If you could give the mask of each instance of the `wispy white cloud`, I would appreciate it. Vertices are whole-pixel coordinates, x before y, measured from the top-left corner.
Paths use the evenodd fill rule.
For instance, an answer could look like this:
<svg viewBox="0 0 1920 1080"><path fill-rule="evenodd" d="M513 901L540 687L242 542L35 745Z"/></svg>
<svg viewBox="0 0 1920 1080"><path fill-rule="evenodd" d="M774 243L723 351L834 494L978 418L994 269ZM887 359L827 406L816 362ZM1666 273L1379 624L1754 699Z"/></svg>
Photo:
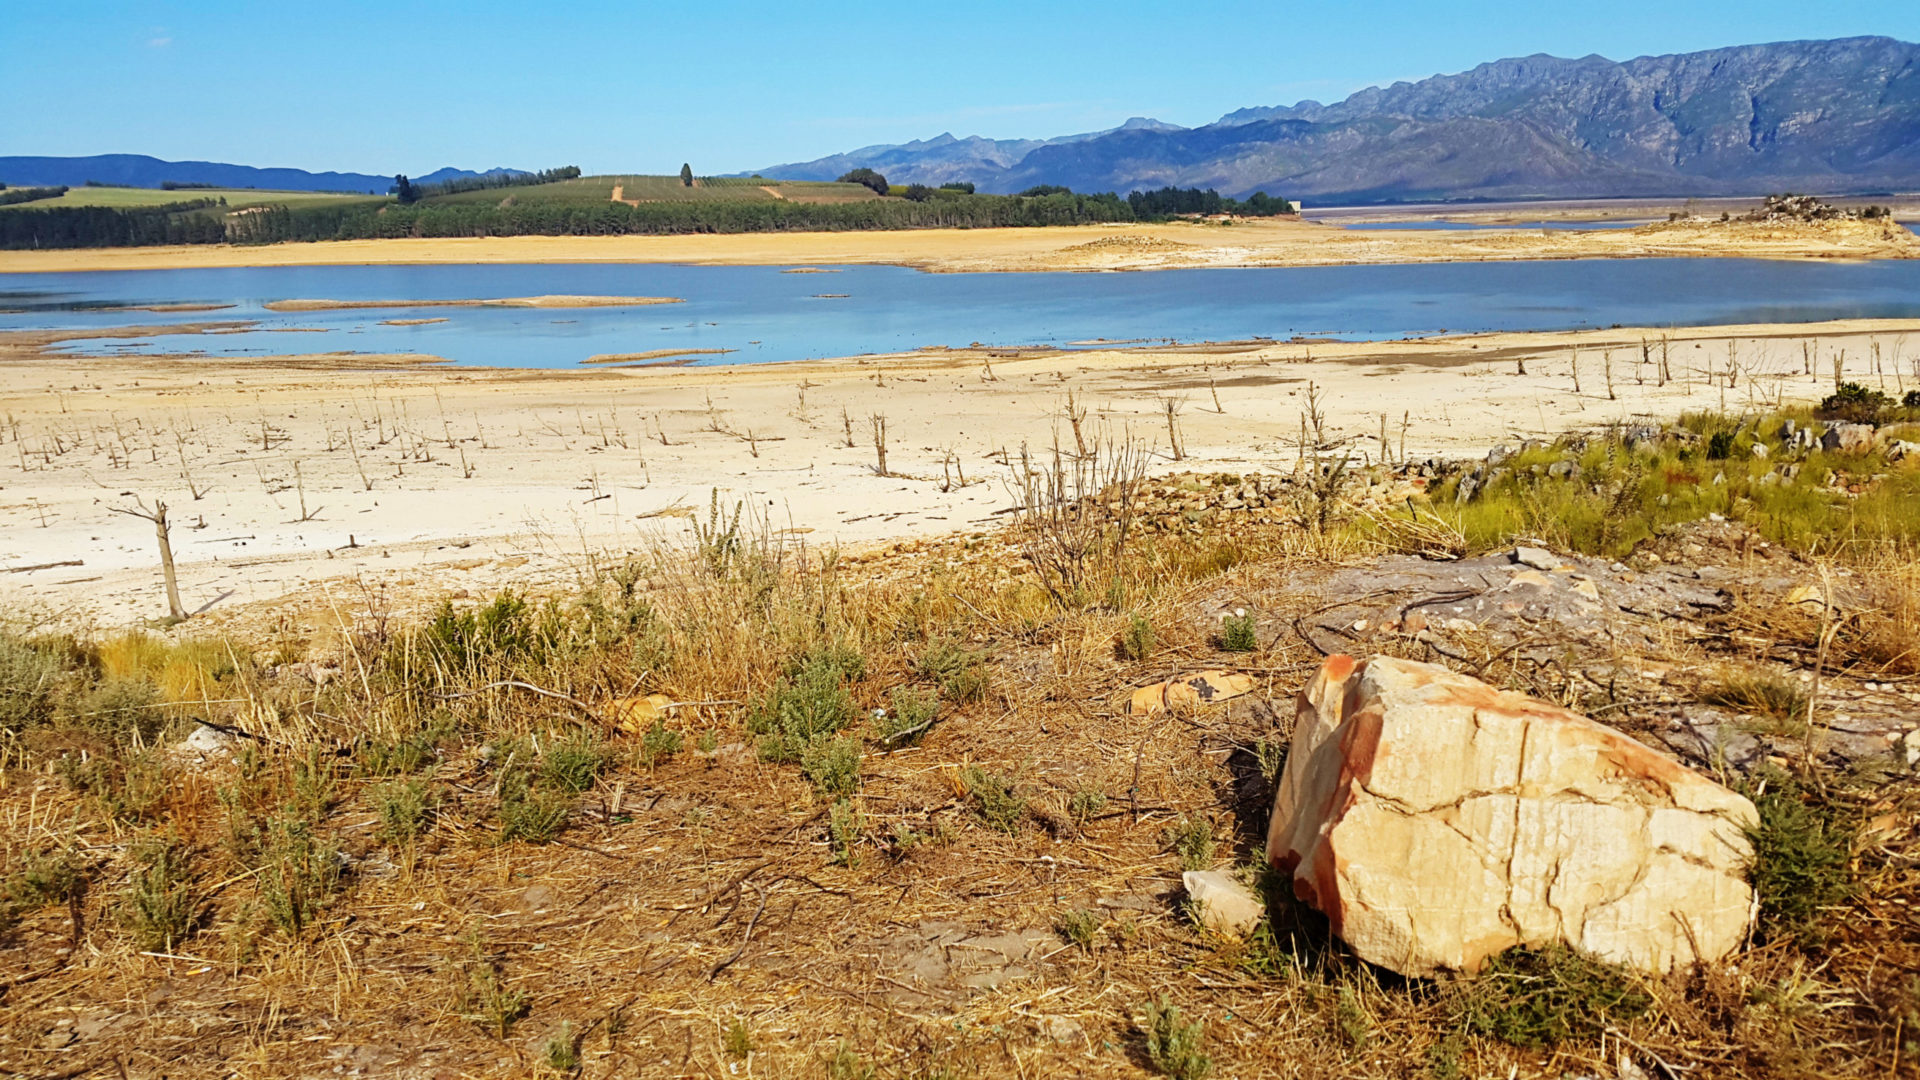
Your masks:
<svg viewBox="0 0 1920 1080"><path fill-rule="evenodd" d="M173 38L165 27L155 27L150 29L150 36L146 42L147 47L155 49L164 49L172 46Z"/></svg>

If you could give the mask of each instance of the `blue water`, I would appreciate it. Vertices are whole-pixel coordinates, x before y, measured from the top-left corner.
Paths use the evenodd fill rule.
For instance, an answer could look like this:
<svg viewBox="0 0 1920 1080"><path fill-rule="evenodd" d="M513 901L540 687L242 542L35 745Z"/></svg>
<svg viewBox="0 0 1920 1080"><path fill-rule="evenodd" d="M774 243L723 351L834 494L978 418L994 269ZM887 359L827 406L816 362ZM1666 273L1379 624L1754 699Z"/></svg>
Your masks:
<svg viewBox="0 0 1920 1080"><path fill-rule="evenodd" d="M1539 221L1504 223L1463 222L1443 220L1419 221L1366 222L1347 224L1345 228L1355 230L1559 230L1581 231L1630 228L1649 223L1645 220L1609 221Z"/></svg>
<svg viewBox="0 0 1920 1080"><path fill-rule="evenodd" d="M1069 346L1091 338L1190 342L1325 335L1371 339L1458 332L1808 321L1866 317L1920 317L1920 260L1842 263L1772 260L1676 259L1460 263L1388 266L1179 270L1130 273L931 274L898 267L861 266L823 274L784 274L780 268L597 264L392 267L299 267L0 275L0 330L81 328L246 320L256 325L242 333L75 341L74 352L203 353L214 357L335 352L431 354L472 365L566 368L592 355L674 349L732 349L700 363L778 361L902 351L931 346ZM348 300L496 298L542 294L682 297L683 304L602 309L402 308L275 314L260 305L288 297ZM100 311L89 306L187 302L231 303L232 309L208 312ZM414 327L381 326L381 319L444 317L448 322Z"/></svg>

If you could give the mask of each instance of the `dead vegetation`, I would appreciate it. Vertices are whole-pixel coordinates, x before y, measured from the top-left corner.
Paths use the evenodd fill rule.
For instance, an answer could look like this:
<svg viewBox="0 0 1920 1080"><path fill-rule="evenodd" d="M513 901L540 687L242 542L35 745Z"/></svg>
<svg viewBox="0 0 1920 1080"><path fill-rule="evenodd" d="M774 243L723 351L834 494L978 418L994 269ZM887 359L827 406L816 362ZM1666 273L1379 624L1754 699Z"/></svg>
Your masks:
<svg viewBox="0 0 1920 1080"><path fill-rule="evenodd" d="M1558 477L1528 449L1482 495L1523 509L1452 501L1457 473L1442 474L1391 528L1387 480L1361 471L1323 497L1324 461L1298 514L1281 489L1241 478L1171 487L1214 500L1202 512L1143 491L1125 447L1021 462L1012 488L1023 513L1009 529L856 560L802 546L716 496L686 548L592 569L568 595L497 597L405 624L369 595L343 613L336 650L287 641L0 636L0 1070L25 1075L560 1075L1368 1077L1901 1075L1920 1065L1920 942L1912 756L1847 750L1840 716L1907 699L1917 617L1913 527L1869 494L1779 505L1703 532L1672 509L1679 443L1636 465L1622 439L1593 437ZM1319 918L1270 889L1268 921L1245 942L1197 929L1181 906L1181 869L1256 870L1297 686L1331 648L1413 655L1583 709L1749 788L1763 809L1756 876L1766 911L1751 946L1722 964L1658 980L1555 951L1507 954L1480 980L1409 982L1346 958ZM1572 636L1551 609L1511 643L1493 615L1447 616L1466 596L1345 584L1395 547L1458 559L1578 505L1629 515L1612 527L1568 512L1567 547L1722 571L1718 606L1636 617L1636 631ZM1211 666L1246 674L1255 689L1222 704L1143 717L1126 712L1127 691ZM1684 740L1724 711L1792 721L1741 733L1755 748ZM1817 604L1766 584L1784 575L1831 584ZM1392 603L1390 620L1340 605ZM1341 588L1330 608L1307 582Z"/></svg>

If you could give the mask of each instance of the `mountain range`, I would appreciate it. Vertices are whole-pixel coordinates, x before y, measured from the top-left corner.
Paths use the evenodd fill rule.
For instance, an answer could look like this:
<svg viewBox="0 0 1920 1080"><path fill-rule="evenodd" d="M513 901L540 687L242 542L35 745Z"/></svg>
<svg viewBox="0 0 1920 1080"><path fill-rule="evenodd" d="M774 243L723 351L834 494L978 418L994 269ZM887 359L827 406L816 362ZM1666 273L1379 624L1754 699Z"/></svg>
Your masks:
<svg viewBox="0 0 1920 1080"><path fill-rule="evenodd" d="M1362 90L1339 102L1241 108L1196 129L1139 118L1107 131L1039 140L938 137L899 145L881 145L758 171L771 178L832 179L856 166L874 167L894 183L974 182L983 191L1012 192L1042 183L1119 193L1168 186L1212 188L1236 197L1258 190L1312 202L1354 203L1559 197L1741 195L1788 189L1832 194L1920 190L1920 46L1881 36L1752 45L1621 61L1541 55L1493 61L1466 72Z"/></svg>
<svg viewBox="0 0 1920 1080"><path fill-rule="evenodd" d="M18 187L41 186L79 187L89 180L116 186L155 188L166 182L204 184L233 189L386 193L394 182L394 176L336 172L312 172L289 168L259 168L250 166L198 161L171 162L144 155L111 154L81 157L0 156L0 183ZM412 182L423 183L517 171L497 168L484 173L444 167L426 175L409 177Z"/></svg>

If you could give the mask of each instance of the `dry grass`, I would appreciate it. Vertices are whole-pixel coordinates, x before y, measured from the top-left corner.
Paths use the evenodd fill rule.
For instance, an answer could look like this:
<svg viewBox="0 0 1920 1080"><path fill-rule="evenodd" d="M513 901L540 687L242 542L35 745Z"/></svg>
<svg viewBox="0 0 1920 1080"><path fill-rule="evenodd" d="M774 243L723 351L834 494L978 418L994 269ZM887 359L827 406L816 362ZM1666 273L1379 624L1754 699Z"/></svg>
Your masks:
<svg viewBox="0 0 1920 1080"><path fill-rule="evenodd" d="M316 682L272 657L273 643L62 642L61 682L0 764L0 851L8 871L65 857L84 888L7 887L17 925L0 944L0 1070L32 1075L311 1075L341 1067L375 1073L718 1075L888 1077L1139 1076L1154 1068L1247 1078L1611 1075L1623 1050L1651 1070L1653 1053L1696 1076L1880 1075L1913 1063L1920 959L1911 781L1827 776L1808 799L1886 828L1864 832L1852 855L1856 887L1820 943L1763 939L1724 965L1631 987L1651 1004L1525 1047L1472 1020L1464 986L1403 981L1344 957L1312 916L1283 904L1251 943L1225 943L1190 926L1177 905L1181 866L1258 863L1277 745L1288 737L1289 695L1320 654L1297 634L1272 632L1296 612L1263 609L1249 652L1216 646L1218 598L1256 592L1363 545L1352 533L1254 525L1114 540L1074 525L1101 563L1073 589L1032 574L1019 533L931 545L914 556L851 561L795 545L715 504L702 547L602 569L574 596L498 599L406 626L375 610L346 613L338 655L312 658L334 675ZM252 734L231 763L191 768L74 721L69 707L109 679L146 680L162 699ZM749 717L821 657L832 658L833 730L859 750L850 790L762 754ZM1144 722L1119 708L1125 690L1203 666L1233 666L1260 679L1258 691L1221 708ZM1488 650L1486 676L1564 700L1579 689ZM908 700L938 703L913 744L885 742L889 711ZM144 889L159 920L129 923L129 892ZM180 854L156 883L151 843ZM655 693L668 703L636 722L631 703Z"/></svg>

